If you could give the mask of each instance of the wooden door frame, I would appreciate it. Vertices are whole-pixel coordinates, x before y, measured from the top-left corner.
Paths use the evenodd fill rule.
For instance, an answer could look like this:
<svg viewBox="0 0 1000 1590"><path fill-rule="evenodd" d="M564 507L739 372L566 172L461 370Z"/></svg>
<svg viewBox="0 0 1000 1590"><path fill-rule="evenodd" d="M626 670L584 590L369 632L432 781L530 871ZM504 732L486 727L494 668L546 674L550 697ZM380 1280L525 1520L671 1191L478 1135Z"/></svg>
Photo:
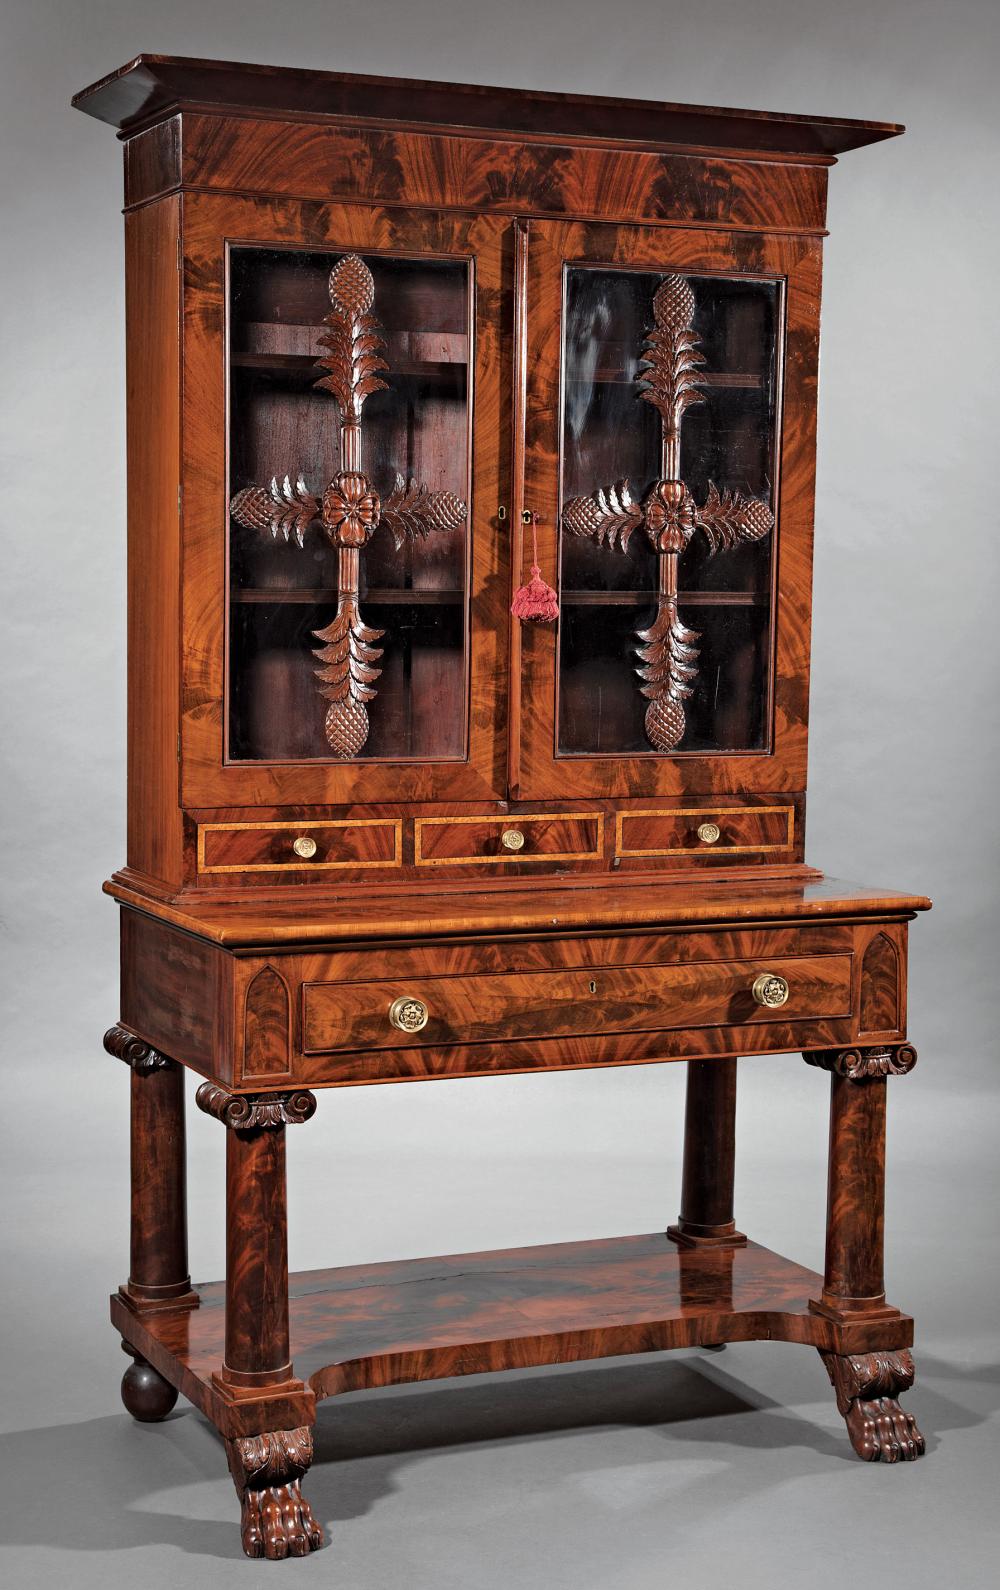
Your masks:
<svg viewBox="0 0 1000 1590"><path fill-rule="evenodd" d="M805 790L806 776L816 412L821 264L821 242L812 236L673 227L541 220L529 223L524 272L525 380L523 501L538 515L539 554L544 576L551 581L559 565L564 267L573 264L778 279L785 285L784 365L781 398L776 414L775 619L771 644L771 742L768 752L556 756L555 744L557 625L523 625L520 672L512 687L521 695L511 710L520 730L516 793L521 799L659 797Z"/></svg>
<svg viewBox="0 0 1000 1590"><path fill-rule="evenodd" d="M499 798L505 786L506 724L501 687L507 664L503 600L507 582L507 549L498 531L496 508L504 499L506 459L499 444L510 386L504 320L499 307L510 293L510 218L339 203L324 204L197 193L184 195L182 229L183 266L182 565L180 794L184 808L333 805L362 801ZM348 761L227 762L225 758L227 545L229 529L227 462L227 268L229 247L235 245L470 259L473 273L470 380L472 483L468 525L471 539L470 586L467 624L468 750L465 761Z"/></svg>

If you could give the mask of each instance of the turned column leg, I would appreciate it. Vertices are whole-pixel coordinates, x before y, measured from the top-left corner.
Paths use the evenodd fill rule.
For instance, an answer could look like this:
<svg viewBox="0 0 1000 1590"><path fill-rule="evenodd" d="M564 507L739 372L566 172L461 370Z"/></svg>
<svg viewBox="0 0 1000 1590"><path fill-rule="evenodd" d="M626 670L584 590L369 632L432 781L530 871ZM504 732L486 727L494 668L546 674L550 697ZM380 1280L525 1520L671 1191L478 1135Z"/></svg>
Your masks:
<svg viewBox="0 0 1000 1590"><path fill-rule="evenodd" d="M225 1344L223 1365L215 1378L221 1390L234 1400L256 1391L302 1389L293 1376L289 1345L285 1125L309 1119L317 1104L309 1092L251 1096L233 1095L210 1081L198 1089L197 1103L227 1125L227 1239ZM240 1498L242 1543L247 1556L275 1559L306 1555L323 1544L322 1531L301 1491L301 1481L312 1461L312 1434L308 1426L226 1438L228 1462Z"/></svg>
<svg viewBox="0 0 1000 1590"><path fill-rule="evenodd" d="M104 1036L105 1049L130 1066L131 1123L130 1128L131 1194L129 1278L118 1291L129 1308L136 1314L198 1307L199 1299L189 1280L187 1251L184 1069L121 1026L114 1026ZM177 1392L128 1342L122 1344L134 1360L123 1376L121 1392L125 1407L137 1419L147 1423L163 1419L175 1405Z"/></svg>
<svg viewBox="0 0 1000 1590"><path fill-rule="evenodd" d="M832 1072L826 1249L823 1292L809 1307L835 1322L888 1321L899 1317L898 1310L886 1306L883 1275L885 1170L886 1078L907 1073L916 1062L916 1053L910 1046L806 1053L807 1062ZM831 1380L855 1450L864 1460L898 1461L918 1458L926 1446L912 1416L900 1408L897 1397L914 1383L914 1364L907 1348L842 1355L821 1350L820 1354Z"/></svg>
<svg viewBox="0 0 1000 1590"><path fill-rule="evenodd" d="M746 1236L735 1228L734 1209L735 1130L737 1065L735 1058L688 1061L681 1202L679 1220L668 1228L669 1237L683 1247L734 1247L746 1245Z"/></svg>

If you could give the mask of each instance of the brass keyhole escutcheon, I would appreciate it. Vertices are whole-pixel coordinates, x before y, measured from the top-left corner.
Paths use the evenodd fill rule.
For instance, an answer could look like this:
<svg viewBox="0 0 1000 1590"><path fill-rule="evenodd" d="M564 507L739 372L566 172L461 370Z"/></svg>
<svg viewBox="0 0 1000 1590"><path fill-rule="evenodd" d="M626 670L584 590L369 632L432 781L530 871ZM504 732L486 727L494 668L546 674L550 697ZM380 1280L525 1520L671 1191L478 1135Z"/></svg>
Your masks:
<svg viewBox="0 0 1000 1590"><path fill-rule="evenodd" d="M428 1005L415 996L402 996L394 1000L389 1010L389 1022L399 1030L408 1033L420 1031L426 1026L429 1015Z"/></svg>
<svg viewBox="0 0 1000 1590"><path fill-rule="evenodd" d="M312 859L317 853L317 843L315 839L309 836L299 836L293 842L292 848L295 855L303 859Z"/></svg>
<svg viewBox="0 0 1000 1590"><path fill-rule="evenodd" d="M501 835L501 844L504 849L511 852L518 852L524 847L525 839L524 833L516 829L505 829Z"/></svg>
<svg viewBox="0 0 1000 1590"><path fill-rule="evenodd" d="M595 980L591 980L589 983L589 989L592 994L596 994L597 990L597 984Z"/></svg>
<svg viewBox="0 0 1000 1590"><path fill-rule="evenodd" d="M714 844L721 838L721 831L718 825L713 822L703 822L697 829L697 836L702 843L709 844Z"/></svg>
<svg viewBox="0 0 1000 1590"><path fill-rule="evenodd" d="M768 972L762 972L755 979L751 990L753 998L758 1005L768 1008L778 1008L784 1006L789 999L790 987L786 979L780 975Z"/></svg>

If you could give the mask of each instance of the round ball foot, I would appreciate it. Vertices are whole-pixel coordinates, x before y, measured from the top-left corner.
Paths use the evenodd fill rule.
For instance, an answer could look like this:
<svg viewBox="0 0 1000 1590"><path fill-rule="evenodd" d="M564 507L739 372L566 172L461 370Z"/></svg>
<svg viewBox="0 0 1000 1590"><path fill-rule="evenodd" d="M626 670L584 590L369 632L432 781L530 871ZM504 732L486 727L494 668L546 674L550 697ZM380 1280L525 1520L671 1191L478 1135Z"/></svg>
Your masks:
<svg viewBox="0 0 1000 1590"><path fill-rule="evenodd" d="M135 1360L126 1370L122 1378L121 1391L122 1400L127 1411L139 1422L156 1422L162 1420L171 1412L177 1400L178 1392L148 1363L142 1360Z"/></svg>

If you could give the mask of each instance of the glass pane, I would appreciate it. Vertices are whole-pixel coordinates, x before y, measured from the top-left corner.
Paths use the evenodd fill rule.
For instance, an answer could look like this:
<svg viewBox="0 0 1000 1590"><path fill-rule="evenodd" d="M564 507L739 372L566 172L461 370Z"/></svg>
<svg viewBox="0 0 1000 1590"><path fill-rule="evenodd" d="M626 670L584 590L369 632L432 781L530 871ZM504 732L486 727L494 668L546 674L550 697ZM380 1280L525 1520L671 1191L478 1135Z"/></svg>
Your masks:
<svg viewBox="0 0 1000 1590"><path fill-rule="evenodd" d="M443 760L466 756L468 579L470 277L469 262L236 247L230 254L230 479L228 723L230 760Z"/></svg>
<svg viewBox="0 0 1000 1590"><path fill-rule="evenodd" d="M668 754L763 750L769 743L768 703L772 624L773 494L781 284L748 278L640 272L580 265L565 272L565 314L558 710L558 753L565 755Z"/></svg>

